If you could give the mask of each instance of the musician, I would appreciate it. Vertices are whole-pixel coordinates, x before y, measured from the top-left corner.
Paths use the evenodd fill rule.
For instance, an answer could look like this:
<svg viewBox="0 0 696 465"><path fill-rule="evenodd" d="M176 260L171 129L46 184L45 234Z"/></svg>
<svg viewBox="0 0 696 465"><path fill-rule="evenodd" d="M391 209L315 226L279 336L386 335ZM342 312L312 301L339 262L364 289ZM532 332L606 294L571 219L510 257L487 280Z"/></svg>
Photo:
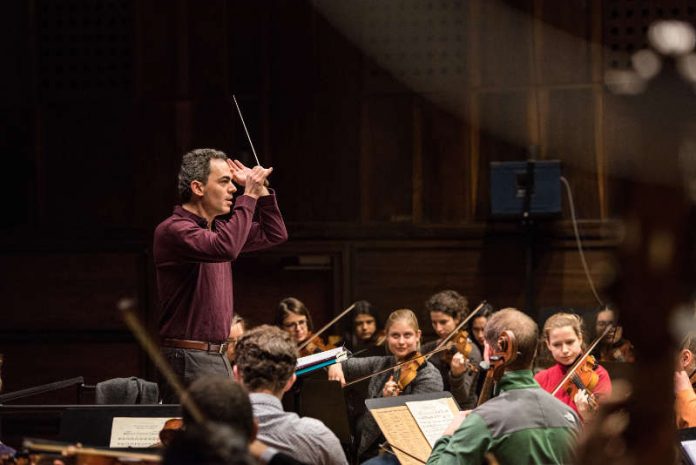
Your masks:
<svg viewBox="0 0 696 465"><path fill-rule="evenodd" d="M676 401L675 402L675 407L677 427L681 429L685 428L696 427L696 395L692 381L695 377L696 371L696 332L691 331L686 335L681 344L677 360L674 380Z"/></svg>
<svg viewBox="0 0 696 465"><path fill-rule="evenodd" d="M172 440L163 452L163 465L189 465L196 464L219 465L252 465L256 463L249 454L247 441L239 432L226 425L220 424L210 425L210 427L204 427L194 424L183 430L177 431Z"/></svg>
<svg viewBox="0 0 696 465"><path fill-rule="evenodd" d="M235 378L246 387L249 392L254 414L259 423L258 439L265 444L281 451L301 461L314 465L348 465L338 438L321 421L307 417L300 418L297 414L283 411L281 400L284 393L290 389L296 378L294 373L297 360L297 351L296 344L288 333L274 326L263 325L244 334L237 344L234 371Z"/></svg>
<svg viewBox="0 0 696 465"><path fill-rule="evenodd" d="M393 355L358 358L351 358L341 363L329 367L329 379L339 381L344 385L348 381L394 366L396 363L410 359L418 352L421 333L415 313L408 309L400 309L391 313L386 321L387 348ZM435 367L428 361L419 366L414 379L402 389L398 386L399 375L403 372L398 370L386 372L371 378L368 387L368 397L373 398L442 391L443 387L441 376ZM358 419L356 430L359 436L358 457L360 461L375 456L378 452L378 445L381 435L379 428L371 414L367 412Z"/></svg>
<svg viewBox="0 0 696 465"><path fill-rule="evenodd" d="M482 354L484 353L484 346L485 342L484 333L485 326L493 311L492 307L486 304L479 312L469 323L469 334L473 342ZM480 394L486 375L486 370L479 364L478 368L479 370L474 387L474 392L477 399Z"/></svg>
<svg viewBox="0 0 696 465"><path fill-rule="evenodd" d="M498 384L501 393L473 410L461 412L448 427L443 435L435 444L427 465L453 465L482 464L486 454L492 454L500 465L519 464L553 464L566 463L570 457L575 437L579 431L580 421L574 411L541 389L533 378L531 369L537 346L538 328L533 320L516 309L507 308L492 314L485 328L486 350L495 349L500 336L506 329L513 332L517 342L517 356L506 369Z"/></svg>
<svg viewBox="0 0 696 465"><path fill-rule="evenodd" d="M245 328L245 322L243 318L236 314L232 318L229 335L227 339L227 348L226 355L231 365L235 364L234 363L235 355L235 348L236 344L240 337L244 334Z"/></svg>
<svg viewBox="0 0 696 465"><path fill-rule="evenodd" d="M543 370L536 374L535 378L542 388L549 392L553 391L566 375L568 370L583 353L583 335L582 320L578 315L566 313L556 313L547 319L544 325L543 334L545 343L556 363L548 369ZM598 401L611 393L611 380L606 370L598 364L595 371L599 378L598 382L592 393L588 393L583 389L579 390L572 400L566 389L559 389L555 396L560 400L574 409L585 420L592 414L590 394Z"/></svg>
<svg viewBox="0 0 696 465"><path fill-rule="evenodd" d="M306 341L312 335L313 325L310 313L303 302L294 297L288 297L281 300L278 305L276 315L276 325L290 334L298 346Z"/></svg>
<svg viewBox="0 0 696 465"><path fill-rule="evenodd" d="M368 301L363 300L355 302L352 312L353 317L350 323L350 329L345 333L344 342L345 347L354 353L361 352L361 356L376 355L379 350L374 348L381 348L383 355L385 350L381 347L386 337L378 314L374 307Z"/></svg>
<svg viewBox="0 0 696 465"><path fill-rule="evenodd" d="M593 354L600 362L626 362L631 363L635 362L634 350L633 345L629 340L623 337L623 330L621 326L616 326L614 330L611 330L594 350ZM595 323L595 337L600 336L606 329L610 325L615 325L617 321L615 311L608 307L606 307L597 312Z"/></svg>
<svg viewBox="0 0 696 465"><path fill-rule="evenodd" d="M210 376L197 379L190 385L185 394L200 411L207 421L212 422L216 425L223 425L233 430L243 437L251 455L262 463L266 463L270 465L301 465L301 463L288 455L262 443L257 439L258 429L258 421L254 418L251 403L246 389L239 384L231 381L227 377L215 376ZM196 425L194 417L187 407L190 404L184 404L182 410L182 417L185 429L190 429Z"/></svg>
<svg viewBox="0 0 696 465"><path fill-rule="evenodd" d="M258 166L251 169L236 161L229 160L223 152L211 149L196 149L184 155L178 177L178 190L182 204L174 209L174 213L157 227L154 236L154 258L160 306L159 332L162 339L163 354L186 385L203 374L218 374L231 376L231 368L225 354L233 308L232 271L231 265L240 253L267 248L287 240L287 232L274 195L263 185L273 169ZM165 383L162 387L164 402L175 402L177 398ZM244 194L238 197L233 206L233 196L237 190L233 181L244 187Z"/></svg>
<svg viewBox="0 0 696 465"><path fill-rule="evenodd" d="M482 359L480 349L472 343L472 349L467 360L459 351L451 357L451 362L447 363L441 354L433 356L429 361L440 371L444 384L444 390L451 392L462 409L472 409L476 404L477 398L475 390L477 374L471 367L477 367ZM437 341L432 341L423 345L423 352L427 353L435 348L443 338L450 334L455 328L468 314L468 302L466 298L454 290L445 290L432 295L425 303L425 307L429 314L432 326L438 337Z"/></svg>

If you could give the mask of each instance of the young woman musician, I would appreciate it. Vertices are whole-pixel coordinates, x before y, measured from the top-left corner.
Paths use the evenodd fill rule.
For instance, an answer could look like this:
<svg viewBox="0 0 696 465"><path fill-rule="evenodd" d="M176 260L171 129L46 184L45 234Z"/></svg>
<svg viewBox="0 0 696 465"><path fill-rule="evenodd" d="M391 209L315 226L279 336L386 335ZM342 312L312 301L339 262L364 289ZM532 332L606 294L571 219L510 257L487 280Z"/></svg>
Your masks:
<svg viewBox="0 0 696 465"><path fill-rule="evenodd" d="M310 313L302 301L293 297L287 297L279 302L276 317L276 325L283 329L291 335L299 347L305 345L300 352L301 357L333 348L333 347L324 343L320 336L315 337L313 334L313 325ZM304 343L311 339L308 345Z"/></svg>
<svg viewBox="0 0 696 465"><path fill-rule="evenodd" d="M329 379L339 381L343 384L348 381L394 366L399 362L412 359L418 352L421 333L415 313L407 308L393 311L388 317L385 328L387 336L386 342L388 350L394 355L359 358L351 358L342 363L329 367ZM371 377L368 388L369 398L385 397L428 392L438 392L443 390L442 378L436 368L428 361L416 367L405 366ZM367 413L358 418L356 429L359 435L358 456L361 461L376 455L381 436L380 430L371 414ZM405 385L405 378L413 378Z"/></svg>
<svg viewBox="0 0 696 465"><path fill-rule="evenodd" d="M355 303L352 313L353 316L349 323L349 329L345 332L344 343L345 347L352 351L355 355L362 356L381 355L385 353L383 345L386 337L378 314L372 305L368 301L362 300Z"/></svg>
<svg viewBox="0 0 696 465"><path fill-rule="evenodd" d="M569 369L583 353L583 341L582 320L578 315L566 313L557 313L548 318L543 329L543 336L546 344L556 364L551 367L536 374L534 379L548 392L553 392L566 375ZM591 389L573 388L572 383L568 383L557 390L555 396L560 400L574 409L585 420L592 414L595 402L601 402L601 398L611 393L611 381L608 373L602 366L594 365L589 367L581 365L576 371L576 373L584 369L590 370L587 374L594 378L594 385ZM591 365L590 361L582 365ZM571 396L574 391L578 392Z"/></svg>
<svg viewBox="0 0 696 465"><path fill-rule="evenodd" d="M443 379L444 390L451 392L461 408L465 410L475 408L477 400L475 390L478 366L482 359L482 352L473 344L470 352L466 358L461 353L449 354L444 352L433 356L430 360L439 371ZM432 326L439 339L423 344L423 352L426 353L434 349L446 336L450 334L468 313L468 303L466 298L454 290L444 290L433 295L426 301L425 306L429 314Z"/></svg>
<svg viewBox="0 0 696 465"><path fill-rule="evenodd" d="M472 341L479 350L482 355L484 354L484 345L485 341L484 334L485 325L493 313L492 307L486 305L469 323L469 334ZM479 366L479 370L476 382L474 388L475 397L478 399L480 394L486 377L486 370Z"/></svg>

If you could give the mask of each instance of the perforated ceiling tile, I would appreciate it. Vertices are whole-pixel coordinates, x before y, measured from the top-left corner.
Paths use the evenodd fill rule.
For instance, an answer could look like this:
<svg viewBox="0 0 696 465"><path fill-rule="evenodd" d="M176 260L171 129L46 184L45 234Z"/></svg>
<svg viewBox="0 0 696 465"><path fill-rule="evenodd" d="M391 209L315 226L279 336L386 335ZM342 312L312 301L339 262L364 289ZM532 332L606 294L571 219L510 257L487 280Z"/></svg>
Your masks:
<svg viewBox="0 0 696 465"><path fill-rule="evenodd" d="M70 97L118 96L130 93L133 83L133 13L131 0L40 0L37 4L37 60L39 80L38 85L42 100L52 100Z"/></svg>
<svg viewBox="0 0 696 465"><path fill-rule="evenodd" d="M636 0L610 0L603 3L603 37L605 48L605 57L604 66L608 69L629 69L631 65L630 57L634 52L648 47L647 32L651 23L661 19L676 19L696 25L696 0L662 0L658 1Z"/></svg>

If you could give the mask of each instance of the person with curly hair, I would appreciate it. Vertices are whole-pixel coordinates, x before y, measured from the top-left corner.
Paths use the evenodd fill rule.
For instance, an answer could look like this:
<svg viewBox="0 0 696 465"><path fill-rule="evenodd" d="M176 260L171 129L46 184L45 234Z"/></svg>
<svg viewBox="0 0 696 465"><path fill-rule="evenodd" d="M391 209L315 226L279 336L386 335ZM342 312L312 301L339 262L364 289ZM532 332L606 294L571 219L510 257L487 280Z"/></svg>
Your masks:
<svg viewBox="0 0 696 465"><path fill-rule="evenodd" d="M236 343L236 364L233 369L235 377L249 392L254 414L259 423L258 438L261 442L291 456L297 460L315 465L347 465L347 461L339 440L321 421L307 417L300 418L296 413L286 412L282 408L281 398L292 386L296 379L295 371L298 353L295 342L289 334L278 327L263 325L248 332Z"/></svg>

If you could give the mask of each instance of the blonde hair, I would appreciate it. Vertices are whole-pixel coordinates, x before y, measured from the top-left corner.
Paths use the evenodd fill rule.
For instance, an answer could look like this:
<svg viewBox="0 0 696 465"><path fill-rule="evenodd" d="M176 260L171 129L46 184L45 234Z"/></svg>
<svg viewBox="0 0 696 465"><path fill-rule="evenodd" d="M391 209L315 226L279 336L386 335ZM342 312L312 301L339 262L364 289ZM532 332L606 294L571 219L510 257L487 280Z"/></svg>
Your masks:
<svg viewBox="0 0 696 465"><path fill-rule="evenodd" d="M545 340L549 341L550 332L555 329L566 327L571 327L579 339L584 342L584 331L582 318L576 314L566 313L557 313L549 317L546 321L543 328L543 335Z"/></svg>
<svg viewBox="0 0 696 465"><path fill-rule="evenodd" d="M385 330L388 335L391 326L398 320L405 320L411 326L414 331L419 332L419 324L417 318L415 314L412 310L403 308L405 309L398 309L392 312L387 319L385 326Z"/></svg>

